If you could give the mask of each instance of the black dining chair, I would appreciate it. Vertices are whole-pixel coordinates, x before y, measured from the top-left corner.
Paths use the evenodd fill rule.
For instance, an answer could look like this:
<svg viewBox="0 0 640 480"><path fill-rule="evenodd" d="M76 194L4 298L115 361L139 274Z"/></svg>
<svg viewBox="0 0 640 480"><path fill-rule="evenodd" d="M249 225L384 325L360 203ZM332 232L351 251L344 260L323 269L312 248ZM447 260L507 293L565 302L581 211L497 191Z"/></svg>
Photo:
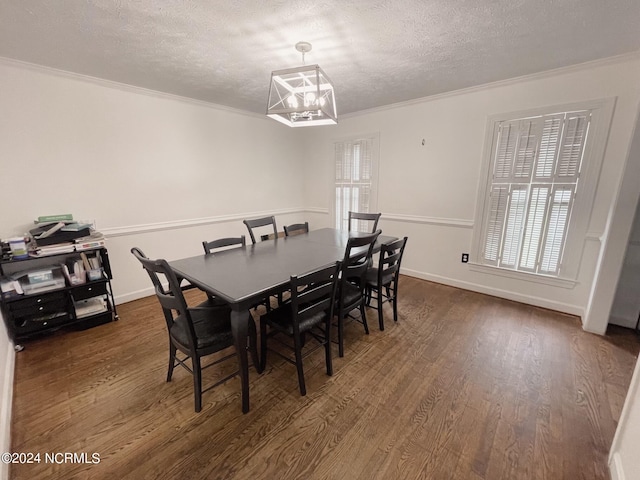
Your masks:
<svg viewBox="0 0 640 480"><path fill-rule="evenodd" d="M203 241L202 244L206 255L217 252L223 250L230 249L230 247L242 247L246 245L246 240L244 234L239 237L232 237L222 238L210 241Z"/></svg>
<svg viewBox="0 0 640 480"><path fill-rule="evenodd" d="M229 249L242 247L246 245L246 240L244 234L239 237L230 237L222 238L210 241L203 241L202 243L205 254L206 255ZM219 305L226 304L225 300L218 299L212 295L208 294L209 299L213 302ZM188 287L182 286L183 290L190 288L194 288L190 284Z"/></svg>
<svg viewBox="0 0 640 480"><path fill-rule="evenodd" d="M365 333L369 334L365 308L365 276L371 260L375 243L382 230L378 230L371 234L348 238L343 260L341 264L340 275L335 312L338 324L338 338L339 356L344 357L344 327L346 318L351 318L363 324ZM359 318L351 316L351 312L357 308L360 312Z"/></svg>
<svg viewBox="0 0 640 480"><path fill-rule="evenodd" d="M370 230L367 230L372 233L376 231L379 220L381 216L381 213L362 213L350 211L348 213L348 231L352 231L352 221L355 220L356 222L356 226L355 231L360 231L358 227L363 225L365 221L366 222L373 222Z"/></svg>
<svg viewBox="0 0 640 480"><path fill-rule="evenodd" d="M306 223L301 223L284 226L284 232L286 237L307 233L309 232L309 226L308 222L304 222Z"/></svg>
<svg viewBox="0 0 640 480"><path fill-rule="evenodd" d="M325 346L325 359L327 375L331 376L333 372L331 352L331 329L339 267L339 261L332 266L298 276L290 276L291 290L291 296L288 302L260 317L261 359L261 368L265 369L268 349L279 355L287 361L296 365L300 392L302 396L306 395L306 389L303 368L303 359L318 348ZM268 348L267 338L279 340L281 345L293 351L294 355L293 359L277 350ZM315 345L309 347L303 352L306 341L309 337L316 341ZM278 338L284 334L292 339L293 345Z"/></svg>
<svg viewBox="0 0 640 480"><path fill-rule="evenodd" d="M179 364L192 374L194 383L195 412L201 411L203 393L235 376L238 372L229 375L205 389L202 388L202 370L236 356L235 351L202 368L203 357L234 347L234 340L231 328L229 307L214 304L209 300L192 307L188 306L175 273L164 259L153 260L148 258L139 248L135 247L130 250L147 272L154 286L156 295L162 307L169 337L169 363L167 377L167 382L171 381L174 367ZM261 373L257 348L257 337L255 325L250 320L248 346L254 364ZM191 369L185 362L191 358ZM185 354L185 358L179 358L178 353ZM163 282L169 286L164 287Z"/></svg>
<svg viewBox="0 0 640 480"><path fill-rule="evenodd" d="M255 244L256 242L256 238L254 233L254 229L262 227L266 227L271 226L273 231L268 234L262 235L260 239L277 238L278 236L276 221L274 216L269 216L261 218L248 220L243 220L243 222L246 226L248 230L252 243Z"/></svg>
<svg viewBox="0 0 640 480"><path fill-rule="evenodd" d="M372 300L376 300L376 306L378 314L379 326L380 330L384 330L383 309L383 303L390 302L393 308L394 323L398 318L397 311L397 305L398 283L401 263L408 236L387 244L382 244L380 251L378 265L377 267L370 267L365 274L367 305L370 306Z"/></svg>

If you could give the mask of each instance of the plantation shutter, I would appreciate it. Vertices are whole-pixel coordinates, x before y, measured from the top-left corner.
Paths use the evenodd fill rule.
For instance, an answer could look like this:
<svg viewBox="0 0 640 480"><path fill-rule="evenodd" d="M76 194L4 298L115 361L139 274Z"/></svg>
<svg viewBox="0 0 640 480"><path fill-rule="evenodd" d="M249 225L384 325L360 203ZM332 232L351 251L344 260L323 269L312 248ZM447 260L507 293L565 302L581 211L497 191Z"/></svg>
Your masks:
<svg viewBox="0 0 640 480"><path fill-rule="evenodd" d="M372 192L373 172L373 143L371 138L335 143L335 208L336 228L348 230L348 211L369 212Z"/></svg>
<svg viewBox="0 0 640 480"><path fill-rule="evenodd" d="M575 195L590 121L590 111L554 114L502 122L498 125L494 143L494 159L484 227L483 263L504 268L550 275L559 274Z"/></svg>

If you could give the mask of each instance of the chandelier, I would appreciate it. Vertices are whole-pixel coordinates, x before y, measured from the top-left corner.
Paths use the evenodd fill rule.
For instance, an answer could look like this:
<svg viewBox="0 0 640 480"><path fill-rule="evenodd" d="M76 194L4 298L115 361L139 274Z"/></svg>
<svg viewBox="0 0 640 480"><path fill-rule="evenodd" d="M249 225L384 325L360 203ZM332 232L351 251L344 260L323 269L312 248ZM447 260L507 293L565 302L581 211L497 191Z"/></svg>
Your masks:
<svg viewBox="0 0 640 480"><path fill-rule="evenodd" d="M267 116L291 127L295 127L336 124L337 120L334 87L330 80L318 65L304 65L300 67L273 71L271 77L267 110ZM311 51L312 45L307 42L299 42L294 46L302 55L303 65L305 53Z"/></svg>

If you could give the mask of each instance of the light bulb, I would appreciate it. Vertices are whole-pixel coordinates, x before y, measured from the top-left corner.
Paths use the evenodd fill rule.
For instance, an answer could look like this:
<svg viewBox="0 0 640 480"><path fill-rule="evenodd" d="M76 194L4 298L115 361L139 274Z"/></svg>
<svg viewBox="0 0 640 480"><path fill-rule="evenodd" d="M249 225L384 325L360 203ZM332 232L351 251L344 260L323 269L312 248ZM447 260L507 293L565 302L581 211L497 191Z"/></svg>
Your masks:
<svg viewBox="0 0 640 480"><path fill-rule="evenodd" d="M305 106L309 106L315 103L316 102L316 98L314 94L312 93L307 93L305 96L304 102Z"/></svg>
<svg viewBox="0 0 640 480"><path fill-rule="evenodd" d="M297 108L298 106L298 102L297 97L293 94L292 94L288 97L287 101L290 107L293 108Z"/></svg>

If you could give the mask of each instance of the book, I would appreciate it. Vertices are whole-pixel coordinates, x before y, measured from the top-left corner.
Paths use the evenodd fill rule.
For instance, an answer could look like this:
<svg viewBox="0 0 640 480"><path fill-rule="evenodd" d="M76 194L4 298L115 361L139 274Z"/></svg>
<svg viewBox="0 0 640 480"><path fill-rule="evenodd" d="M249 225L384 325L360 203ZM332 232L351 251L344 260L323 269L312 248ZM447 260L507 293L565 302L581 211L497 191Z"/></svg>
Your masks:
<svg viewBox="0 0 640 480"><path fill-rule="evenodd" d="M66 243L54 244L47 246L39 247L29 253L30 256L35 257L39 257L58 254L63 253L70 253L75 250L74 243L68 242Z"/></svg>
<svg viewBox="0 0 640 480"><path fill-rule="evenodd" d="M34 238L39 239L43 239L48 237L64 227L65 227L65 223L61 221L50 227L45 230L37 236Z"/></svg>
<svg viewBox="0 0 640 480"><path fill-rule="evenodd" d="M99 240L94 240L75 244L75 250L77 251L81 251L94 249L104 247L105 245L105 241L106 240L103 239Z"/></svg>
<svg viewBox="0 0 640 480"><path fill-rule="evenodd" d="M95 231L88 235L76 238L74 241L76 243L83 243L93 241L97 241L104 240L105 238L103 234L99 232Z"/></svg>
<svg viewBox="0 0 640 480"><path fill-rule="evenodd" d="M38 247L39 247L66 242L70 242L78 238L88 236L91 232L88 228L77 231L63 231L62 226L64 226L64 222L60 222L52 227L40 227L30 230L30 233L34 239ZM63 224L57 230L44 237L41 235L45 232L49 231L61 224Z"/></svg>
<svg viewBox="0 0 640 480"><path fill-rule="evenodd" d="M34 220L34 225L38 228L42 229L48 226L52 226L60 222L60 221L52 221L38 222ZM62 221L66 225L74 223L76 223L72 221Z"/></svg>
<svg viewBox="0 0 640 480"><path fill-rule="evenodd" d="M76 245L76 251L80 251L92 249L100 248L105 246L105 237L99 232L94 232L90 235L75 239L74 241Z"/></svg>
<svg viewBox="0 0 640 480"><path fill-rule="evenodd" d="M69 223L62 227L61 229L62 231L77 232L86 229L90 229L93 225L90 223L84 223L72 222L74 223Z"/></svg>
<svg viewBox="0 0 640 480"><path fill-rule="evenodd" d="M34 220L34 224L44 223L48 223L64 221L73 221L73 214L58 214L56 215L52 215L38 216L36 220Z"/></svg>

